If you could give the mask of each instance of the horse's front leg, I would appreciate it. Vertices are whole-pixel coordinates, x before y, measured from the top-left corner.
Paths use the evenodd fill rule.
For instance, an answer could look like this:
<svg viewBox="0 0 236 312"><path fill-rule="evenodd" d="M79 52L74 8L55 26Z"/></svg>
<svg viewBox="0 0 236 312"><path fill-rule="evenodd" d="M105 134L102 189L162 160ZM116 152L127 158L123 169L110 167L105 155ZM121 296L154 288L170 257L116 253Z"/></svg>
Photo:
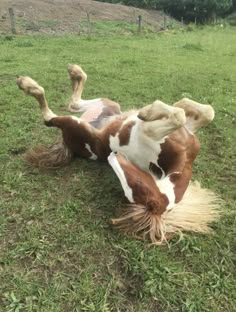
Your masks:
<svg viewBox="0 0 236 312"><path fill-rule="evenodd" d="M201 104L197 102L191 100L187 98L183 98L183 99L173 104L174 107L178 107L184 109L186 117L186 120L185 127L189 130L194 133L199 129L202 127L206 126L213 120L215 115L214 110L211 105Z"/></svg>
<svg viewBox="0 0 236 312"><path fill-rule="evenodd" d="M161 140L168 135L178 129L185 125L186 121L185 111L182 108L170 106L160 101L155 101L153 104L146 106L139 111L138 118L144 121L140 125L139 129L140 135L144 134L147 137L155 141Z"/></svg>

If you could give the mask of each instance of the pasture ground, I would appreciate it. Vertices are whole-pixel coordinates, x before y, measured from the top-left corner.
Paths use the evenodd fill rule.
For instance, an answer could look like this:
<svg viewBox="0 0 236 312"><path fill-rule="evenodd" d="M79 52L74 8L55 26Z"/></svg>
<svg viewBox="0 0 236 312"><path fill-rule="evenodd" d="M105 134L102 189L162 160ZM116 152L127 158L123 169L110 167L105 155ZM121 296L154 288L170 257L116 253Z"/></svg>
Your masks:
<svg viewBox="0 0 236 312"><path fill-rule="evenodd" d="M235 153L235 139L234 135L236 104L236 51L235 28L215 28L198 29L191 32L168 32L157 35L101 38L59 37L40 36L36 37L0 37L0 127L1 131L0 154L1 161L0 216L0 311L38 311L42 312L81 311L170 312L174 311L209 312L236 311L236 274L235 169L232 164ZM24 96L15 85L15 75L31 75L45 88L49 105L57 114L68 114L65 109L71 91L66 68L67 63L80 63L89 76L83 98L107 97L119 102L123 109L138 108L159 99L170 104L186 96L198 101L212 104L216 112L216 117L213 123L198 133L203 147L195 163L193 178L199 180L204 187L211 188L223 198L222 208L223 214L221 221L213 225L214 233L209 235L185 234L181 241L178 236L165 247L148 247L148 243L124 236L109 225L110 218L115 215L115 210L124 202L123 193L116 177L107 164L78 159L69 166L55 171L43 171L29 167L22 159L23 152L36 144L53 142L59 132L55 129L47 128L43 125L37 104L32 98Z"/></svg>

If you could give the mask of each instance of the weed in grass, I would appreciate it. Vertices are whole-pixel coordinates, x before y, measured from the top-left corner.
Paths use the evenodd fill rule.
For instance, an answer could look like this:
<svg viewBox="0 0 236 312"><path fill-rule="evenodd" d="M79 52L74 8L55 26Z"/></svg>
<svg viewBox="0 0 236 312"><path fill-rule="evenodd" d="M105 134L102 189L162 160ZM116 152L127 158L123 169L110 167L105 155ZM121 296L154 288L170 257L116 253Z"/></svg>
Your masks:
<svg viewBox="0 0 236 312"><path fill-rule="evenodd" d="M202 44L188 43L184 45L183 48L188 50L199 51L203 51L203 47L200 45Z"/></svg>
<svg viewBox="0 0 236 312"><path fill-rule="evenodd" d="M16 44L17 47L33 47L33 43L31 41L23 40L22 41L18 41Z"/></svg>
<svg viewBox="0 0 236 312"><path fill-rule="evenodd" d="M4 40L8 41L12 41L14 38L14 36L8 35L4 37Z"/></svg>

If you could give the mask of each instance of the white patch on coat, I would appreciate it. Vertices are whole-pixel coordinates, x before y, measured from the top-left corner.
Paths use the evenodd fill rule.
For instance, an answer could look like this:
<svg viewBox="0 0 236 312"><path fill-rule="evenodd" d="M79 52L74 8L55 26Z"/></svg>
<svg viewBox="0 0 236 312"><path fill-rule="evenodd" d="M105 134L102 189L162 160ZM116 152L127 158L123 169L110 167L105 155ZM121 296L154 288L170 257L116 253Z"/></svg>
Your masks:
<svg viewBox="0 0 236 312"><path fill-rule="evenodd" d="M117 159L115 154L113 152L109 155L108 160L108 161L111 166L119 179L123 189L126 197L131 203L134 203L133 195L133 191L132 190L128 184L124 172L119 163Z"/></svg>
<svg viewBox="0 0 236 312"><path fill-rule="evenodd" d="M155 181L157 186L162 194L164 194L168 197L169 203L167 207L167 210L171 210L175 205L175 194L174 189L175 185L171 182L169 176L166 177L162 179L159 179Z"/></svg>
<svg viewBox="0 0 236 312"><path fill-rule="evenodd" d="M72 119L78 122L79 125L81 121L81 120L82 119L75 116L70 116Z"/></svg>
<svg viewBox="0 0 236 312"><path fill-rule="evenodd" d="M93 155L89 157L89 159L96 160L98 159L96 158L98 158L96 154L92 152L90 145L86 143L85 146L85 148Z"/></svg>
<svg viewBox="0 0 236 312"><path fill-rule="evenodd" d="M143 121L137 118L137 114L135 114L126 119L125 123L132 121L136 121L135 125L132 128L130 134L130 139L128 145L120 146L119 134L122 129L123 125L119 131L115 136L110 136L109 143L110 148L114 152L118 152L126 156L127 159L135 164L145 171L149 171L150 162L157 164L158 157L161 151L161 144L165 142L165 138L161 139L162 140L155 141L151 139L142 133L141 124L142 126Z"/></svg>

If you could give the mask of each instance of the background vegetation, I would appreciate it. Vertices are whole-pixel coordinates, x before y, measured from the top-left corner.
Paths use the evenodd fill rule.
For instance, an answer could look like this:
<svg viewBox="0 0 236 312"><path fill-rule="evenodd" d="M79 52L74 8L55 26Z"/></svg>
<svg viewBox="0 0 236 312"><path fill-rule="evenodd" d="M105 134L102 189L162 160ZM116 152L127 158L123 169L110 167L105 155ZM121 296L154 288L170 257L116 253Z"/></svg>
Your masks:
<svg viewBox="0 0 236 312"><path fill-rule="evenodd" d="M215 27L191 31L165 32L155 35L97 38L37 36L0 37L0 92L1 96L0 115L0 184L0 312L27 311L54 312L74 311L170 312L175 311L198 312L236 312L235 265L236 261L235 174L233 159L235 155L236 59L235 29ZM29 167L22 159L22 152L36 144L52 142L58 135L58 130L44 127L36 101L29 97L25 97L15 84L16 74L30 75L45 87L49 105L57 114L67 114L65 109L71 90L65 66L68 62L81 64L88 75L84 98L108 97L121 103L123 110L142 106L158 99L172 103L186 96L204 103L211 103L216 111L216 117L213 123L198 133L203 147L195 164L193 177L219 194L223 199L222 207L223 215L221 221L213 225L214 231L211 235L185 234L181 240L177 237L164 247L148 247L148 243L124 236L109 225L109 220L124 201L123 193L116 177L107 164L79 159L61 170L45 172Z"/></svg>
<svg viewBox="0 0 236 312"><path fill-rule="evenodd" d="M209 22L213 20L218 16L224 16L230 13L236 9L236 0L97 0L103 2L120 3L137 7L144 8L163 10L167 13L180 20L183 18L185 22L189 22L194 21L198 23L205 23Z"/></svg>

